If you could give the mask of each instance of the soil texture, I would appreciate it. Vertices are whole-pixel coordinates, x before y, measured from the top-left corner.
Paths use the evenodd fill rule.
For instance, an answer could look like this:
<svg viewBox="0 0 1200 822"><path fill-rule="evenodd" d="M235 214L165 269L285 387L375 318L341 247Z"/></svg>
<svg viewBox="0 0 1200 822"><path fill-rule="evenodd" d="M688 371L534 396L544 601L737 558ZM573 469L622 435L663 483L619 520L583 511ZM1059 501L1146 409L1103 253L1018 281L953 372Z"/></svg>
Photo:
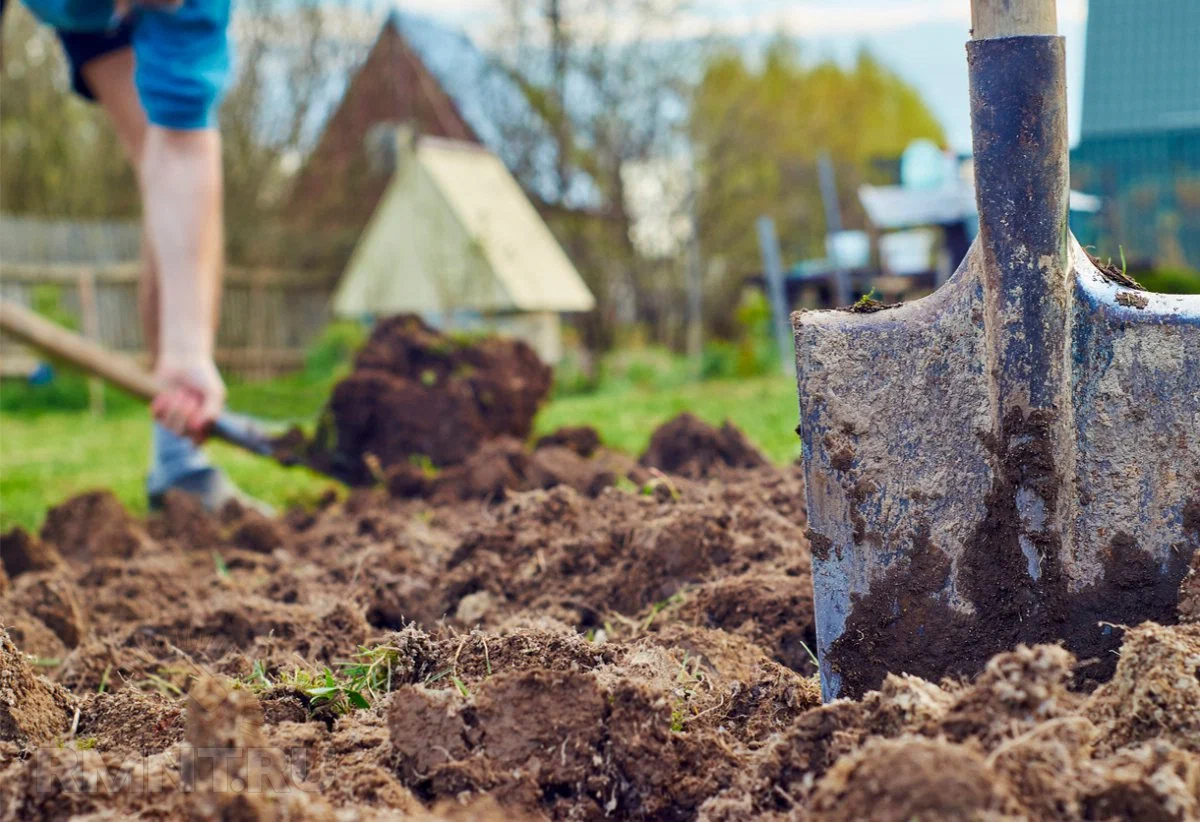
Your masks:
<svg viewBox="0 0 1200 822"><path fill-rule="evenodd" d="M391 464L386 482L272 520L234 508L210 517L184 497L168 496L162 512L140 522L101 491L54 508L39 536L14 529L0 540L5 582L0 595L0 818L312 819L513 820L1192 820L1200 818L1200 632L1195 571L1184 579L1178 626L1149 623L1127 629L1111 679L1088 693L1076 687L1082 660L1059 646L1028 644L995 653L972 682L891 675L859 700L821 705L812 662L811 564L799 468L772 468L730 428L712 430L684 417L661 430L640 466L575 433L562 433L529 450L518 439L489 434L458 463L407 473L408 458Z"/></svg>
<svg viewBox="0 0 1200 822"><path fill-rule="evenodd" d="M403 315L381 321L355 359L353 372L336 385L313 438L308 441L296 430L277 443L280 456L310 464L315 469L355 485L372 485L392 468L410 463L437 468L461 464L487 440L505 436L523 440L530 434L533 418L551 386L551 371L525 342L492 336L468 338L438 333L415 316Z"/></svg>

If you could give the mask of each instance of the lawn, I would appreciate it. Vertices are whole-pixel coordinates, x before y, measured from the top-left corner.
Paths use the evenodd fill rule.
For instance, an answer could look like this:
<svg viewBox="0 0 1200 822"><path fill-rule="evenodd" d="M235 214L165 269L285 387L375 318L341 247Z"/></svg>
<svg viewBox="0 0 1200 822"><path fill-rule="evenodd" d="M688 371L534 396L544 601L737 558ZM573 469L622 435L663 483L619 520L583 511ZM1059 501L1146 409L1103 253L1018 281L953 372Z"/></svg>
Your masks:
<svg viewBox="0 0 1200 822"><path fill-rule="evenodd" d="M49 507L76 493L98 488L110 488L132 511L145 511L144 481L149 443L149 425L143 412L126 402L114 402L112 411L96 420L86 412L0 412L0 529L16 524L37 528ZM536 423L537 434L565 425L593 425L608 445L634 454L643 450L654 428L685 409L715 424L731 418L770 457L781 462L796 458L800 448L794 431L797 413L794 383L782 378L761 378L738 381L709 381L660 390L629 388L557 399L545 406ZM285 469L216 442L210 446L214 458L243 488L279 507L312 500L333 483L302 469ZM327 394L331 382L296 378L230 388L230 405L237 410L274 420L306 420L316 416Z"/></svg>

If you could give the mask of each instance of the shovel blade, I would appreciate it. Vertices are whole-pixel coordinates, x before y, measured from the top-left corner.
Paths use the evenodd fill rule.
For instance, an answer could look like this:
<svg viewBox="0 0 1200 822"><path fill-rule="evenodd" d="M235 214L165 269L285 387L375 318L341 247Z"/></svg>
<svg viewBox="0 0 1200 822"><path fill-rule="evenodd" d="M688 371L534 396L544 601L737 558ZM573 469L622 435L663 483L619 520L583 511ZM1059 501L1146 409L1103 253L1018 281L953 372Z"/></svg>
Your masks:
<svg viewBox="0 0 1200 822"><path fill-rule="evenodd" d="M1021 643L1062 642L1082 660L1081 676L1102 679L1111 674L1122 625L1175 620L1179 585L1200 542L1200 299L1132 291L1107 281L1072 238L1069 244L1065 355L1063 387L1057 401L1038 408L1002 410L998 397L1001 378L988 365L997 336L986 327L987 265L995 259L978 242L949 284L925 300L876 313L824 312L796 314L794 321L822 688L826 699L858 696L878 686L887 674L905 672L928 678L976 674L992 655Z"/></svg>

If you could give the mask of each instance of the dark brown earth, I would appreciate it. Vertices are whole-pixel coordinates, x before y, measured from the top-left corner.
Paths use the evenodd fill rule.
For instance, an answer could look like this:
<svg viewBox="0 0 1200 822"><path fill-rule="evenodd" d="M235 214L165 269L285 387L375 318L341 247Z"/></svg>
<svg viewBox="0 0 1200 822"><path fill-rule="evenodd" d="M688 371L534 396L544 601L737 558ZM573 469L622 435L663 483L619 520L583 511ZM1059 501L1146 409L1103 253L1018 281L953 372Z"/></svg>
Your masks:
<svg viewBox="0 0 1200 822"><path fill-rule="evenodd" d="M280 456L307 463L319 471L360 486L372 485L395 466L414 464L437 468L461 464L487 440L505 436L523 440L530 434L533 418L551 386L551 371L525 342L497 337L459 338L436 332L414 316L397 316L380 322L356 357L352 374L336 385L313 438L307 441L296 431L279 443Z"/></svg>
<svg viewBox="0 0 1200 822"><path fill-rule="evenodd" d="M430 471L431 494L410 494L400 479L270 521L236 508L211 518L183 497L168 497L163 513L138 522L104 492L77 498L53 510L39 539L17 530L0 539L6 586L0 594L0 770L0 819L64 819L71 816L250 819L908 820L913 819L1200 819L1200 570L1183 579L1178 627L1146 624L1127 631L1112 679L1089 694L1074 688L1080 663L1068 651L1048 644L1001 651L973 683L890 675L862 699L821 706L807 649L812 647L811 572L798 468L709 466L707 481L660 473L643 484L593 489L535 479L539 454L600 464L619 477L635 467L598 447L585 458L565 435L535 450L497 439L474 455L475 472ZM390 672L362 709L341 713L315 700L302 678L337 673L365 647L386 656ZM532 489L481 481L486 466L503 464Z"/></svg>
<svg viewBox="0 0 1200 822"><path fill-rule="evenodd" d="M748 440L743 433L728 421L719 429L715 429L687 412L660 427L653 435L649 445L639 462L645 467L694 479L703 479L723 473L729 468L751 469L766 466L768 461Z"/></svg>

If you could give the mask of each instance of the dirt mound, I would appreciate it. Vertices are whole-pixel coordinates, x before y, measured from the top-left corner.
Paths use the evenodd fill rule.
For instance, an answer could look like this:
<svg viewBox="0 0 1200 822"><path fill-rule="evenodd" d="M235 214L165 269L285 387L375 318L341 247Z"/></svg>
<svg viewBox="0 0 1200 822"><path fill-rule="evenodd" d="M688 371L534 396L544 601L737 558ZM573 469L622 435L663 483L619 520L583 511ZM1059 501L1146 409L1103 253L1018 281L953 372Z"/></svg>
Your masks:
<svg viewBox="0 0 1200 822"><path fill-rule="evenodd" d="M439 471L412 464L395 466L387 475L388 490L397 499L422 498L441 505L470 500L499 502L512 493L553 488L562 485L592 497L616 483L617 476L602 463L582 457L574 449L557 445L543 446L530 454L516 439L502 437L483 444L461 464Z"/></svg>
<svg viewBox="0 0 1200 822"><path fill-rule="evenodd" d="M1169 629L1148 623L1127 632L1113 679L1093 693L1087 712L1099 726L1101 732L1099 743L1102 750L1111 751L1145 742L1164 740L1200 755L1200 624L1188 624Z"/></svg>
<svg viewBox="0 0 1200 822"><path fill-rule="evenodd" d="M63 560L54 546L45 543L18 526L0 536L0 565L8 578L13 579L27 572L50 571L62 567Z"/></svg>
<svg viewBox="0 0 1200 822"><path fill-rule="evenodd" d="M563 427L550 434L539 438L536 444L536 450L557 446L567 447L581 457L586 458L592 458L600 447L601 442L598 432L590 426Z"/></svg>
<svg viewBox="0 0 1200 822"><path fill-rule="evenodd" d="M855 753L838 761L815 789L810 805L812 820L874 819L901 822L916 819L961 820L967 822L983 818L1020 820L1026 816L1009 788L980 755L970 747L920 738L902 738L895 740L872 740Z"/></svg>
<svg viewBox="0 0 1200 822"><path fill-rule="evenodd" d="M727 421L718 429L708 425L689 413L683 413L658 428L652 436L649 446L640 459L641 465L668 473L695 479L703 479L718 475L728 468L754 469L768 465L768 461L731 422Z"/></svg>
<svg viewBox="0 0 1200 822"><path fill-rule="evenodd" d="M54 546L68 559L84 562L99 558L128 559L147 546L147 535L111 492L97 491L75 497L51 509L41 530L41 539Z"/></svg>
<svg viewBox="0 0 1200 822"><path fill-rule="evenodd" d="M303 448L303 457L314 466L358 486L374 483L381 472L415 460L438 468L462 463L486 441L503 435L525 440L539 405L549 391L552 373L525 342L495 337L463 339L438 333L414 316L398 316L380 322L355 360L354 372L336 386L313 440ZM368 456L378 462L374 469Z"/></svg>
<svg viewBox="0 0 1200 822"><path fill-rule="evenodd" d="M0 628L0 741L27 745L50 744L68 729L72 706L71 697L62 687L49 682L35 674L23 655L4 630Z"/></svg>
<svg viewBox="0 0 1200 822"><path fill-rule="evenodd" d="M1193 555L1191 567L1181 586L1179 609L1180 619L1185 622L1200 622L1200 550Z"/></svg>

